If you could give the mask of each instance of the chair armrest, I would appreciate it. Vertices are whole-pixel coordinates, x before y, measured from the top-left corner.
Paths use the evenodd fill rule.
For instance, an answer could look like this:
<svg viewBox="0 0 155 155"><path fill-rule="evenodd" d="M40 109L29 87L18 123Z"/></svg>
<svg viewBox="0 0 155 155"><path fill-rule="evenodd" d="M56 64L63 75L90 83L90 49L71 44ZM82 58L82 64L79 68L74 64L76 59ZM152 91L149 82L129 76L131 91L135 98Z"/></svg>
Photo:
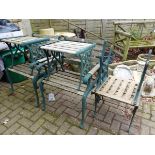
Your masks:
<svg viewBox="0 0 155 155"><path fill-rule="evenodd" d="M100 66L100 64L98 64L90 70L87 74L87 76L86 74L83 80L83 83L85 84L89 84L88 83L90 79L90 77L91 79L93 75L99 70Z"/></svg>
<svg viewBox="0 0 155 155"><path fill-rule="evenodd" d="M32 69L34 69L35 66L39 64L39 62L38 61L34 61L36 62L31 62L33 63L29 64L29 68Z"/></svg>
<svg viewBox="0 0 155 155"><path fill-rule="evenodd" d="M41 63L39 64L34 68L39 71L44 65L45 67L45 63Z"/></svg>

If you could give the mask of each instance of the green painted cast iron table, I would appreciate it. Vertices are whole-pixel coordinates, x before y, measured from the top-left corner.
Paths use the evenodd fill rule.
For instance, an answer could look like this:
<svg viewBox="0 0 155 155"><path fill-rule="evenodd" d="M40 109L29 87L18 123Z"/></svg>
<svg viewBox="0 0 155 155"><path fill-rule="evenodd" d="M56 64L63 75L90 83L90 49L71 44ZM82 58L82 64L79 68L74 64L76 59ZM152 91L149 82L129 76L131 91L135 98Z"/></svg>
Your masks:
<svg viewBox="0 0 155 155"><path fill-rule="evenodd" d="M91 68L92 66L91 61L91 57L92 51L95 46L95 44L87 43L78 42L68 41L60 41L55 43L46 45L45 46L41 46L41 50L42 48L45 52L48 60L48 55L50 50L52 57L53 55L53 59L57 60L57 61L60 65L63 71L64 70L63 63L64 65L63 57L64 59L63 55L66 54L64 53L74 55L78 57L79 57L80 61L80 82L79 87L80 89L81 82L83 79L83 78L88 72ZM50 68L50 64L49 62L49 66Z"/></svg>
<svg viewBox="0 0 155 155"><path fill-rule="evenodd" d="M11 53L12 61L12 66L10 67L13 67L14 55L18 53L19 50L21 53L25 52L26 49L31 47L28 46L30 45L46 41L49 41L49 38L40 38L28 36L23 36L21 37L15 37L11 38L3 39L0 40L1 42L5 42L8 46ZM33 60L32 55L33 51L30 50L30 57L31 61L33 61L32 58ZM16 49L14 51L16 52L14 53L13 54L13 49ZM23 51L21 48L22 46L24 49Z"/></svg>
<svg viewBox="0 0 155 155"><path fill-rule="evenodd" d="M0 40L1 42L5 42L8 46L10 51L12 61L12 65L9 67L5 68L5 69L7 76L8 79L11 86L11 93L13 93L14 92L12 79L11 78L8 72L9 71L11 71L20 74L24 76L32 79L32 81L35 93L36 99L36 106L40 105L39 104L39 99L37 91L37 82L45 73L45 71L41 72L41 69L45 66L44 63L46 60L43 61L43 60L42 59L46 58L44 51L40 49L40 46L45 44L49 43L50 38L40 38L28 36L21 36L23 37L18 37L3 39ZM25 54L25 53L27 49L29 50L30 58L29 62L25 63L26 64L14 65L14 59L16 55ZM35 74L33 71L35 68ZM41 59L42 61L40 61Z"/></svg>

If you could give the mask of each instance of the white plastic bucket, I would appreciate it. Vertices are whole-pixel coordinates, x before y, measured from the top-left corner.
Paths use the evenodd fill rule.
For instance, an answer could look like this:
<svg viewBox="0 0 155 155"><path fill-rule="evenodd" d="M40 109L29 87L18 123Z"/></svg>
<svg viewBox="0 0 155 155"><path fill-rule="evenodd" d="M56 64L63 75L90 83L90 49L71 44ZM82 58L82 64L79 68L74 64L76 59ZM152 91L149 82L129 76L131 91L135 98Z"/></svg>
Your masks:
<svg viewBox="0 0 155 155"><path fill-rule="evenodd" d="M39 34L44 35L54 36L54 29L53 28L50 28L46 29L41 29L39 30Z"/></svg>

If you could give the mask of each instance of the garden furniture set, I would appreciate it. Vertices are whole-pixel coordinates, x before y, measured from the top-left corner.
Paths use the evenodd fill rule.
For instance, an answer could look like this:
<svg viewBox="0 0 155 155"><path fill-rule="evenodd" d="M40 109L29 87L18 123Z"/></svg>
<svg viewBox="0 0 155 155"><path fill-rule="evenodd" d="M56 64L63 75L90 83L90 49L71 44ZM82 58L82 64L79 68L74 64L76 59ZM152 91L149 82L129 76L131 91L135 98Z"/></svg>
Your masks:
<svg viewBox="0 0 155 155"><path fill-rule="evenodd" d="M15 72L31 79L32 81L36 99L35 106L38 107L39 105L38 88L41 95L42 110L46 110L46 105L44 92L46 88L44 88L44 84L59 88L69 92L77 94L82 96L82 116L80 126L82 128L84 128L85 113L87 108L87 97L94 94L95 96L94 117L96 113L97 104L101 99L103 100L109 99L113 102L117 101L126 104L128 104L134 107L133 111L133 115L131 119L130 126L134 117L135 113L138 108L141 94L142 86L148 66L151 53L151 49L145 64L140 80L137 84L133 79L125 80L117 78L113 75L108 74L109 69L109 65L111 61L113 54L114 50L114 46L109 45L108 41L104 41L103 48L100 53L98 57L98 61L94 66L91 60L92 52L95 46L95 43L89 43L76 41L66 40L61 40L58 38L45 38L22 36L24 37L19 37L6 39L2 39L1 41L7 43L8 47L9 47L12 60L12 66L5 68L8 80L11 85L11 89L13 94L13 83L9 75L9 71ZM79 65L80 71L78 72L72 71L65 68L65 64L66 54L70 54L79 58L80 66ZM14 65L14 61L16 56L20 54L26 54L29 53L29 61L19 65ZM107 47L109 51L107 56ZM126 59L126 56L123 57Z"/></svg>

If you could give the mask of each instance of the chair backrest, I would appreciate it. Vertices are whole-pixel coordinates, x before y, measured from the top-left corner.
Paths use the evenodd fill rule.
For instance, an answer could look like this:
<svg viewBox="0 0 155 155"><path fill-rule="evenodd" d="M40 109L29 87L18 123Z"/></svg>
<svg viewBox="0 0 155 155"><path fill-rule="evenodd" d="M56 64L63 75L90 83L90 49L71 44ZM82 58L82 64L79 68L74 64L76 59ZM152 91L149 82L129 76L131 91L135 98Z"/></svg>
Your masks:
<svg viewBox="0 0 155 155"><path fill-rule="evenodd" d="M100 57L99 58L100 67L98 76L97 79L98 77L97 84L97 90L103 82L107 79L108 75L108 67L111 62L113 50L113 46L109 46L108 42L106 41L104 41L103 44L103 46ZM111 49L107 52L107 48Z"/></svg>
<svg viewBox="0 0 155 155"><path fill-rule="evenodd" d="M148 69L150 58L152 53L152 49L150 49L148 55L144 68L141 76L140 82L137 88L135 98L134 96L133 104L136 104L138 99L140 95L142 85L146 74L147 69Z"/></svg>

